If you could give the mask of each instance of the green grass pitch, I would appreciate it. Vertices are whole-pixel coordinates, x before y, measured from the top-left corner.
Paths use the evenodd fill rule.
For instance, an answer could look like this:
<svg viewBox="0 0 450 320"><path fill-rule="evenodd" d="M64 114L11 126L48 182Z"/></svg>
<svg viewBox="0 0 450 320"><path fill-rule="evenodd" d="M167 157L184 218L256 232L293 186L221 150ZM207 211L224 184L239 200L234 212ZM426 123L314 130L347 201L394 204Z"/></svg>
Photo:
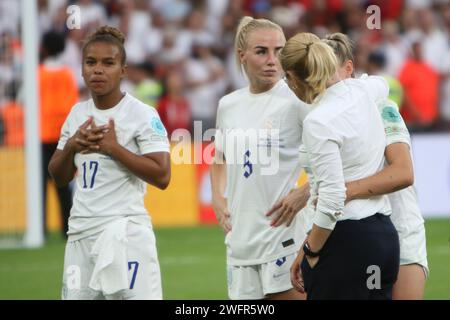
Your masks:
<svg viewBox="0 0 450 320"><path fill-rule="evenodd" d="M191 228L163 228L155 230L163 282L163 293L165 299L227 299L226 283L225 250L223 242L223 234L217 225ZM52 234L44 248L34 250L18 249L10 250L0 250L0 299L59 299L63 267L64 242L59 235ZM426 221L428 258L430 269L430 276L427 282L425 299L450 299L450 219L435 219Z"/></svg>

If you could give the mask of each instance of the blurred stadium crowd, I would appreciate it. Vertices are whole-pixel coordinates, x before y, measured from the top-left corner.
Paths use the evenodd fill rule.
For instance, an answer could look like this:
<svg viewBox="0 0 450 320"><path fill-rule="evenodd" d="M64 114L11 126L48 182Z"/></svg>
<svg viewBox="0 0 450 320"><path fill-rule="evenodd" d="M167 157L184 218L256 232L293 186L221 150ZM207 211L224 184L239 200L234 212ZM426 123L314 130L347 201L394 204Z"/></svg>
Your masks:
<svg viewBox="0 0 450 320"><path fill-rule="evenodd" d="M221 96L246 84L246 80L236 68L233 45L235 30L241 17L245 15L270 19L283 27L287 38L298 32L312 32L323 38L328 33L343 32L350 36L355 45L356 77L364 72L386 75L391 88L391 96L401 107L401 111L411 132L450 130L450 0L375 0L371 1L355 0L139 0L132 1L122 0L38 0L38 30L41 38L50 32L55 40L59 36L64 42L56 59L58 63L66 66L71 70L80 100L89 98L81 74L81 40L97 27L105 24L117 27L125 34L128 67L128 77L123 83L123 89L157 109L170 134L176 128L192 129L193 120L203 120L203 129L214 127L217 104ZM20 11L20 1L0 0L0 145L23 145L23 110L21 106L22 50L20 39L20 19L28 14ZM369 5L378 5L381 13L381 29L370 30L366 24L370 14L366 12ZM72 4L80 7L81 29L68 30L66 23L69 15L67 9ZM52 123L52 111L41 117L41 123ZM41 64L47 63L41 50ZM39 92L42 100L42 87Z"/></svg>

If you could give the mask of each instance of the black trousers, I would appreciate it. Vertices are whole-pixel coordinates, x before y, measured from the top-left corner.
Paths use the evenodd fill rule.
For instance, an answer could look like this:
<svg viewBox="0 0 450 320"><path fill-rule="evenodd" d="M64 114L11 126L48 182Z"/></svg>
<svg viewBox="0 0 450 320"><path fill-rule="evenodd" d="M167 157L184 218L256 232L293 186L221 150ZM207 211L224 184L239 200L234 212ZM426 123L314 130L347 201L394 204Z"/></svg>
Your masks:
<svg viewBox="0 0 450 320"><path fill-rule="evenodd" d="M42 147L42 168L43 206L43 227L44 235L47 235L46 218L47 214L47 205L46 201L47 197L47 182L50 177L48 170L48 166L51 158L57 147L57 143L46 143L41 145ZM70 210L72 206L72 193L68 185L61 188L56 188L58 198L59 202L61 215L63 236L67 238L68 225L68 221L70 214Z"/></svg>
<svg viewBox="0 0 450 320"><path fill-rule="evenodd" d="M387 300L392 299L392 288L397 278L399 267L399 241L398 234L389 217L378 213L362 220L344 220L338 222L324 246L318 262L312 269L305 257L301 264L301 268L308 300L341 299Z"/></svg>

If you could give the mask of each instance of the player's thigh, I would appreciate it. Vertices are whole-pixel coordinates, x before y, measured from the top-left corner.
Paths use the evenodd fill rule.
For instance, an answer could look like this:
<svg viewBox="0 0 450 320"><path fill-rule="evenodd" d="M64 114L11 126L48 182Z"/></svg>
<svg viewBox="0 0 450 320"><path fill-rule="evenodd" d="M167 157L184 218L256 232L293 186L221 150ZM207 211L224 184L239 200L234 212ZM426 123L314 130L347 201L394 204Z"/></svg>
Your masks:
<svg viewBox="0 0 450 320"><path fill-rule="evenodd" d="M275 300L304 300L306 296L300 293L293 288L290 277L290 268L296 257L295 253L280 258L276 260L266 263L261 266L261 272L264 294L266 299Z"/></svg>
<svg viewBox="0 0 450 320"><path fill-rule="evenodd" d="M264 294L261 281L260 272L260 265L248 266L235 266L227 265L227 273L228 295L231 300L258 300L264 298Z"/></svg>
<svg viewBox="0 0 450 320"><path fill-rule="evenodd" d="M76 241L66 243L64 262L63 275L62 300L90 300L103 299L101 292L93 290L89 287L89 282L93 272L94 266L90 253L97 236L92 236Z"/></svg>
<svg viewBox="0 0 450 320"><path fill-rule="evenodd" d="M160 267L158 259L155 236L153 230L149 227L130 222L127 231L127 259L128 269L129 289L122 293L122 299L151 300L162 300L162 291Z"/></svg>
<svg viewBox="0 0 450 320"><path fill-rule="evenodd" d="M422 224L413 227L405 228L400 232L399 230L400 250L400 267L398 276L393 288L393 299L398 300L423 299L425 284L429 272L427 258L425 229L424 225Z"/></svg>

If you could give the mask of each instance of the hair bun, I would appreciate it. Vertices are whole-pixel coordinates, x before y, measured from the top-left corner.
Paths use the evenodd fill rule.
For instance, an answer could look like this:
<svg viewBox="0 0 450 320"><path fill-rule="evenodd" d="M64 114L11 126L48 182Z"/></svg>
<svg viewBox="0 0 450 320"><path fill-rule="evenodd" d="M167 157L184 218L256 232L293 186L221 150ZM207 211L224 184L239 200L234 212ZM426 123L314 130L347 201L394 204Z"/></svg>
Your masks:
<svg viewBox="0 0 450 320"><path fill-rule="evenodd" d="M100 36L107 36L107 35L111 36L115 38L122 44L124 44L125 40L125 36L124 35L121 31L116 28L110 26L106 26L106 25L97 29L93 35L93 37Z"/></svg>

